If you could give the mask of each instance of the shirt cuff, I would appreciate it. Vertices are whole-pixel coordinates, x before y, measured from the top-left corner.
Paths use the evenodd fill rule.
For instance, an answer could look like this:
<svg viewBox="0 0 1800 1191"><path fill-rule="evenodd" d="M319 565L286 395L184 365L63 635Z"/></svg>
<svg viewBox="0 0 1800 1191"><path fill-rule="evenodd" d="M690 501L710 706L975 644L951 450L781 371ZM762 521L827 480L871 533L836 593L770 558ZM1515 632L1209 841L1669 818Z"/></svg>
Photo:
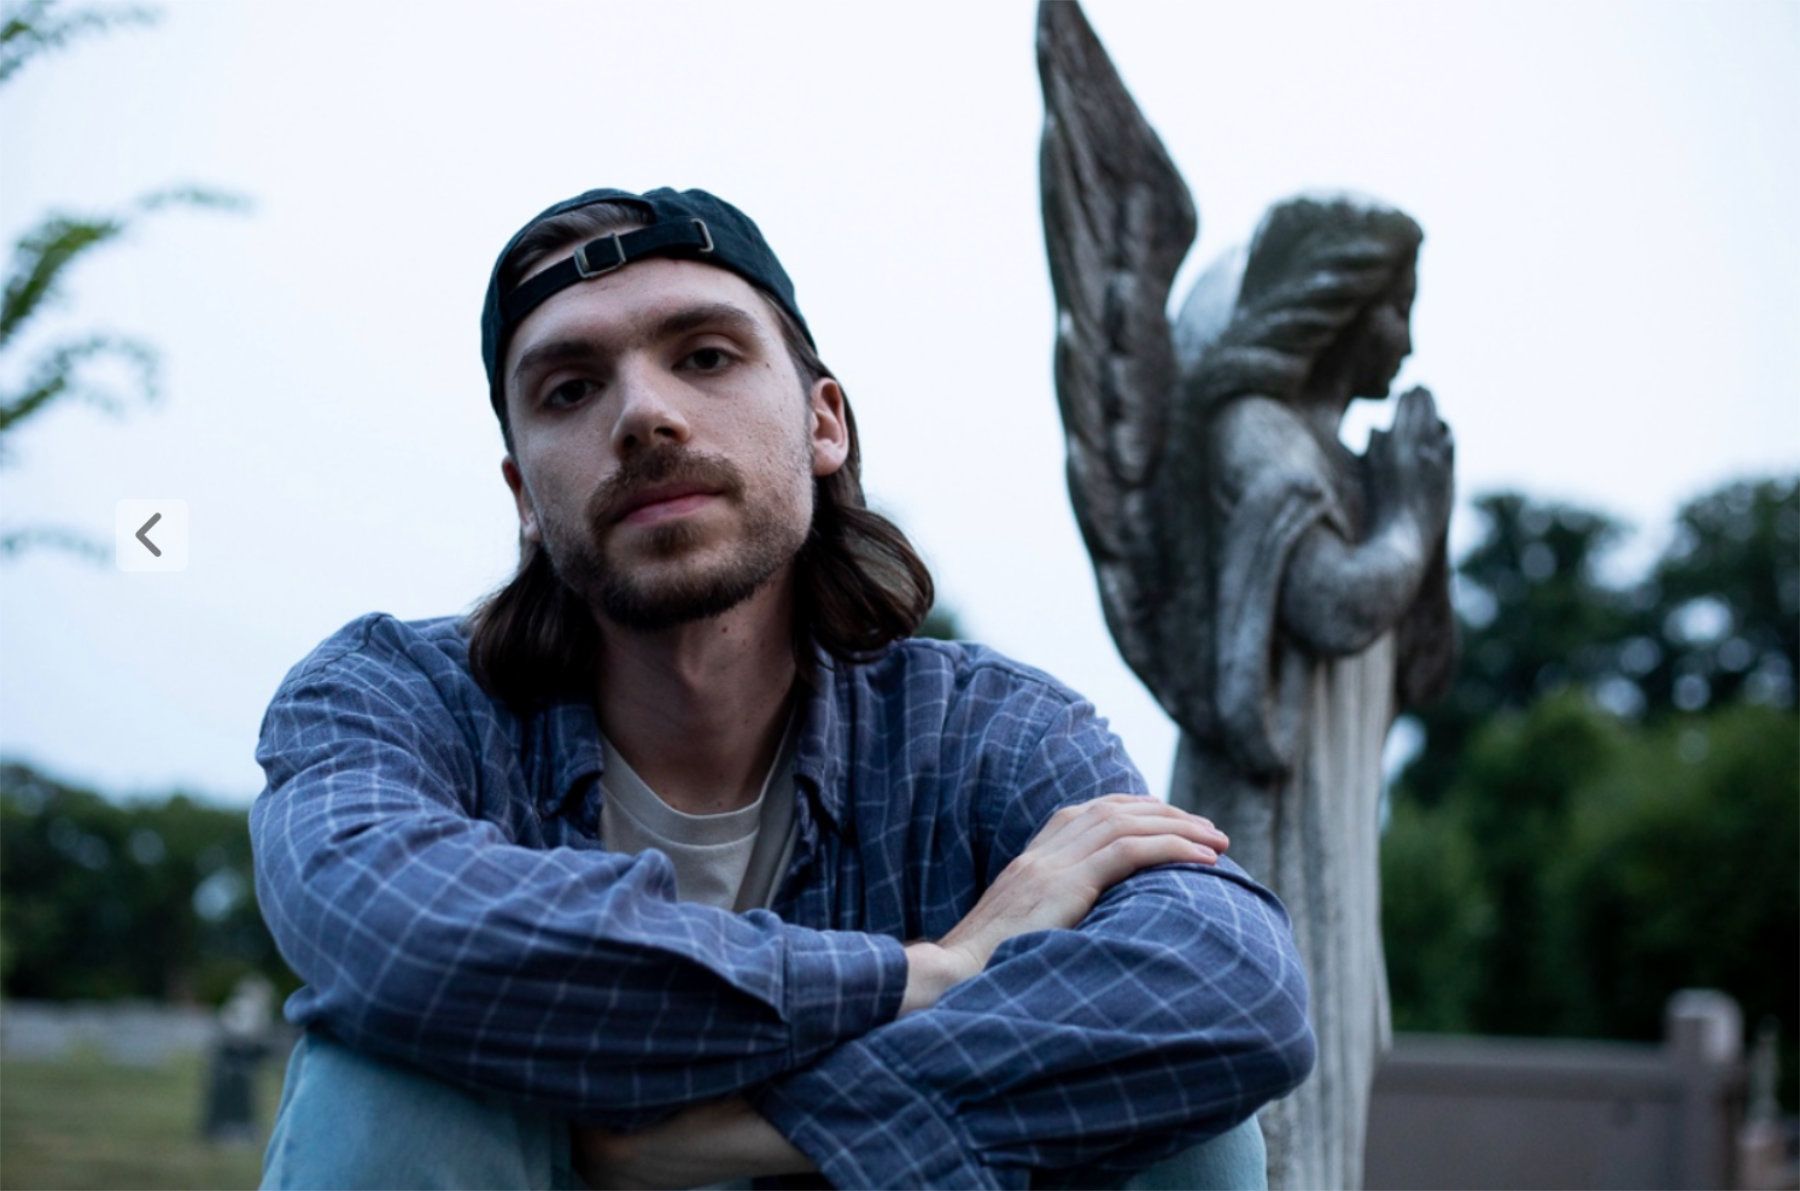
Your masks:
<svg viewBox="0 0 1800 1191"><path fill-rule="evenodd" d="M952 1114L920 1090L909 1085L874 1053L875 1047L866 1041L842 1046L814 1065L749 1093L754 1108L815 1164L835 1188L1001 1188L996 1172L979 1163Z"/></svg>
<svg viewBox="0 0 1800 1191"><path fill-rule="evenodd" d="M902 942L887 935L860 932L824 931L811 933L821 938L818 946L787 947L784 980L784 998L793 1051L792 1067L802 1066L831 1048L893 1020L899 1011L906 986L908 963Z"/></svg>

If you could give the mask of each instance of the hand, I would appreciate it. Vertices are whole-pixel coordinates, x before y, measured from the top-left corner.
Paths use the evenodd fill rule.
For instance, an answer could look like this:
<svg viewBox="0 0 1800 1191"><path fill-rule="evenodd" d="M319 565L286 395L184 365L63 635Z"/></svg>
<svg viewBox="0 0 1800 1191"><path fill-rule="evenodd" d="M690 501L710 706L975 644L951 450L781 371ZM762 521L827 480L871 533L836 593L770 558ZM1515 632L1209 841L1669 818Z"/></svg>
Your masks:
<svg viewBox="0 0 1800 1191"><path fill-rule="evenodd" d="M962 921L938 942L908 945L909 975L900 1015L931 1006L950 987L981 972L1000 943L1027 932L1075 927L1107 889L1143 868L1174 862L1214 864L1230 842L1210 821L1141 795L1116 794L1061 808L998 877Z"/></svg>
<svg viewBox="0 0 1800 1191"><path fill-rule="evenodd" d="M1373 434L1367 456L1374 475L1373 496L1377 522L1390 521L1398 515L1414 519L1427 552L1443 536L1454 501L1453 476L1454 441L1447 425L1438 417L1433 398L1427 389L1416 387L1401 395L1391 432Z"/></svg>
<svg viewBox="0 0 1800 1191"><path fill-rule="evenodd" d="M691 1106L658 1125L631 1134L578 1126L571 1133L576 1171L589 1187L627 1189L692 1187L753 1177L816 1172L817 1167L739 1096Z"/></svg>

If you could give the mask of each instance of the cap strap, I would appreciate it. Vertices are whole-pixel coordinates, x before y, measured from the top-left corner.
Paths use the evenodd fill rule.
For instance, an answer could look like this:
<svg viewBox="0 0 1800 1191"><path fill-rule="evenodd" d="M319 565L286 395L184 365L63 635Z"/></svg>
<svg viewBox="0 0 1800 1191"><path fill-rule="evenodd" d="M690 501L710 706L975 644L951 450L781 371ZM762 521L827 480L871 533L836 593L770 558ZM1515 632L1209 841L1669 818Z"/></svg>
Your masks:
<svg viewBox="0 0 1800 1191"><path fill-rule="evenodd" d="M701 255L713 252L714 243L704 220L694 218L654 225L629 232L608 234L578 246L572 256L532 276L505 296L500 303L504 336L548 298L573 284L614 271L633 261L657 254L684 254L688 250Z"/></svg>

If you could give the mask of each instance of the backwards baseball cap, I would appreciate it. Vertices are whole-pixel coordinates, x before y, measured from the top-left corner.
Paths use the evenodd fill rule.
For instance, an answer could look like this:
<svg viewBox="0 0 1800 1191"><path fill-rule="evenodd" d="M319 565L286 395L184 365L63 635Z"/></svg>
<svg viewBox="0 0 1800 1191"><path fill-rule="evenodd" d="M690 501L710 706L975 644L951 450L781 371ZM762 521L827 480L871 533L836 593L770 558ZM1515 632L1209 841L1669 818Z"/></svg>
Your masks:
<svg viewBox="0 0 1800 1191"><path fill-rule="evenodd" d="M795 300L792 282L753 221L734 206L703 190L659 188L642 194L607 188L591 190L545 209L514 234L496 260L486 292L482 316L482 351L495 413L504 416L500 370L511 335L532 311L559 291L653 255L696 260L730 270L767 293L793 318L811 344L812 336ZM500 293L502 264L530 229L545 219L598 203L620 203L640 210L647 225L641 229L605 235L577 246L573 256L539 272L505 294Z"/></svg>

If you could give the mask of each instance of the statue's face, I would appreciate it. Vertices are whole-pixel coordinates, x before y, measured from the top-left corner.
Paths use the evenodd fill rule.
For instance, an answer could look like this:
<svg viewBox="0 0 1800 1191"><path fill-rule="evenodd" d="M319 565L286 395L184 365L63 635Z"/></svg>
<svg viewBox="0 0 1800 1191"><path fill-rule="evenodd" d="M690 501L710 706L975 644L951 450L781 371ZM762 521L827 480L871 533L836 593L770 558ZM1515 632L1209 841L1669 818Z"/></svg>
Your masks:
<svg viewBox="0 0 1800 1191"><path fill-rule="evenodd" d="M1360 397L1385 398L1389 393L1392 382L1404 360L1411 352L1410 315L1417 288L1416 264L1409 260L1397 274L1386 292L1358 318L1349 332L1355 337L1351 365L1352 395Z"/></svg>

